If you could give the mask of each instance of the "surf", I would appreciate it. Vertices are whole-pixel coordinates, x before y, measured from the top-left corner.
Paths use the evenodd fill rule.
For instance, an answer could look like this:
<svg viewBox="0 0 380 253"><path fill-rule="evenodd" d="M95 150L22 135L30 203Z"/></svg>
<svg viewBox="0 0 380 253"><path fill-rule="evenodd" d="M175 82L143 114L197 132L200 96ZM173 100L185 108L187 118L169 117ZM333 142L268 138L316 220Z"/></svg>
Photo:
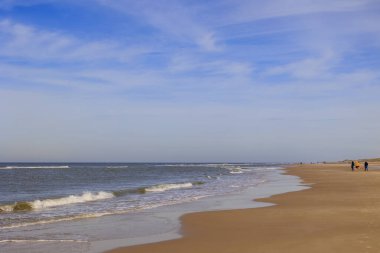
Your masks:
<svg viewBox="0 0 380 253"><path fill-rule="evenodd" d="M65 197L52 199L37 200L31 201L25 201L17 202L12 205L6 205L0 206L0 212L10 212L27 211L36 210L54 207L72 204L82 203L101 200L107 199L115 197L113 193L102 191L94 193L92 192L84 192L80 195L70 195Z"/></svg>
<svg viewBox="0 0 380 253"><path fill-rule="evenodd" d="M56 166L50 165L48 166L11 166L1 167L0 169L5 169L3 170L10 169L66 169L71 167L66 165L62 166Z"/></svg>

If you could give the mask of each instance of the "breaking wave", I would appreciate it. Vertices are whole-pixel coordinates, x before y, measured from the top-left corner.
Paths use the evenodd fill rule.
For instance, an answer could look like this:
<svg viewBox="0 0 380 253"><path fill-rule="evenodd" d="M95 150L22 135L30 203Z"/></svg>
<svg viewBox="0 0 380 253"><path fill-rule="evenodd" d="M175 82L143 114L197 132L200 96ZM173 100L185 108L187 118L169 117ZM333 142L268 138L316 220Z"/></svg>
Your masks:
<svg viewBox="0 0 380 253"><path fill-rule="evenodd" d="M88 241L86 240L65 239L6 239L4 240L0 240L0 243L30 243L37 242L35 243L46 242L64 242L81 243L88 243Z"/></svg>
<svg viewBox="0 0 380 253"><path fill-rule="evenodd" d="M12 166L0 167L0 169L64 169L69 168L71 167L66 165L64 166L56 166L50 165L52 166L48 165L50 166Z"/></svg>
<svg viewBox="0 0 380 253"><path fill-rule="evenodd" d="M0 206L0 212L9 212L26 211L37 210L65 205L82 203L101 200L108 199L115 197L123 196L129 194L143 194L151 192L163 192L169 190L179 189L184 188L190 188L196 185L201 185L205 182L188 182L190 183L166 184L161 184L148 187L144 187L133 189L128 189L111 192L100 191L95 193L91 192L85 192L81 195L71 195L64 197L60 198L17 202L13 204L9 205L4 205Z"/></svg>
<svg viewBox="0 0 380 253"><path fill-rule="evenodd" d="M244 172L245 170L240 167L236 166L238 167L232 166L225 166L224 168L228 170L230 174L240 174Z"/></svg>
<svg viewBox="0 0 380 253"><path fill-rule="evenodd" d="M9 229L39 225L51 224L53 223L76 220L92 218L97 218L110 215L121 214L130 213L128 212L144 209L149 209L156 208L162 206L192 201L203 198L210 195L204 195L202 196L184 198L180 200L173 200L161 203L156 203L142 206L138 208L134 208L125 210L117 210L104 212L94 213L90 213L77 215L64 217L58 217L51 219L35 221L20 223L11 224L6 226L0 226L0 230ZM3 240L4 243L8 240Z"/></svg>
<svg viewBox="0 0 380 253"><path fill-rule="evenodd" d="M161 184L146 188L145 189L146 192L163 192L169 190L184 188L191 188L193 185L193 183L181 183L179 184Z"/></svg>
<svg viewBox="0 0 380 253"><path fill-rule="evenodd" d="M130 194L144 194L146 193L146 189L143 187L139 187L141 188L129 189L125 189L114 191L113 194L114 196L118 197Z"/></svg>
<svg viewBox="0 0 380 253"><path fill-rule="evenodd" d="M31 202L33 209L40 209L59 206L63 205L81 203L100 200L107 199L114 197L114 195L113 194L108 192L101 191L96 193L89 192L85 192L81 195L71 195L66 197L55 199L38 200Z"/></svg>
<svg viewBox="0 0 380 253"><path fill-rule="evenodd" d="M29 211L33 209L41 209L59 206L71 204L74 204L107 199L111 198L116 196L112 193L101 191L96 193L89 192L85 192L81 195L72 195L65 197L53 199L37 200L32 201L28 202L17 202L12 205L6 205L0 206L0 212L26 211Z"/></svg>
<svg viewBox="0 0 380 253"><path fill-rule="evenodd" d="M108 166L106 167L110 169L115 168L127 168L130 166L126 165L120 165L116 166Z"/></svg>
<svg viewBox="0 0 380 253"><path fill-rule="evenodd" d="M116 197L123 196L129 194L145 194L151 192L163 192L169 190L179 189L184 188L190 188L197 185L201 185L205 183L201 181L196 182L181 183L163 184L155 185L147 187L143 187L131 189L126 189L115 191L113 193Z"/></svg>
<svg viewBox="0 0 380 253"><path fill-rule="evenodd" d="M190 163L181 163L177 164L157 164L153 166L158 167L213 167L217 168L222 166L226 164L211 163L207 164L199 163L201 164L195 163L196 164Z"/></svg>

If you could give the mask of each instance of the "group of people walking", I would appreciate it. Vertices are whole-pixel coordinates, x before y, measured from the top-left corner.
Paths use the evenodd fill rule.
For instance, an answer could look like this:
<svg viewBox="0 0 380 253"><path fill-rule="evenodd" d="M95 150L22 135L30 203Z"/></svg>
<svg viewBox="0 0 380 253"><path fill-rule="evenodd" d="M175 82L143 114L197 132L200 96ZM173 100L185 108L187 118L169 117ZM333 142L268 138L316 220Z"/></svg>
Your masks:
<svg viewBox="0 0 380 253"><path fill-rule="evenodd" d="M361 165L359 161L352 161L351 164L351 168L353 172L355 169L360 169ZM365 161L364 166L364 170L367 171L368 171L368 163L369 162Z"/></svg>

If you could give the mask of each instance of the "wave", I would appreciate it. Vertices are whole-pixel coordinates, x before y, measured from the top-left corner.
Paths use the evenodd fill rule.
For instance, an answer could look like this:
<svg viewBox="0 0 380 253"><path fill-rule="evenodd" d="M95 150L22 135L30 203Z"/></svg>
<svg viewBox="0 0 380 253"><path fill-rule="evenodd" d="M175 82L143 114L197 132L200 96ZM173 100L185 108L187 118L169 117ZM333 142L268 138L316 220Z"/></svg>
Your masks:
<svg viewBox="0 0 380 253"><path fill-rule="evenodd" d="M163 206L193 201L210 196L211 195L205 195L193 197L183 198L179 200L171 200L166 202L160 203L153 203L139 207L125 210L121 210L108 212L90 213L77 215L73 216L63 217L57 217L53 219L49 219L22 223L17 223L4 226L0 226L0 230L12 229L16 228L33 226L51 224L59 222L70 221L84 219L93 218L97 218L110 215L120 214L124 214L139 210L146 209L151 209Z"/></svg>
<svg viewBox="0 0 380 253"><path fill-rule="evenodd" d="M230 170L230 172L228 173L233 174L241 174L244 172L240 170L235 169L237 170Z"/></svg>
<svg viewBox="0 0 380 253"><path fill-rule="evenodd" d="M56 166L50 165L52 166L11 166L1 167L0 169L64 169L69 168L71 167L66 165L64 166Z"/></svg>
<svg viewBox="0 0 380 253"><path fill-rule="evenodd" d="M219 164L215 163L215 164L210 163L206 164L200 164L194 163L196 164L190 163L180 163L178 164L157 164L153 166L158 167L214 167L216 168L224 165L226 164Z"/></svg>
<svg viewBox="0 0 380 253"><path fill-rule="evenodd" d="M114 195L113 194L108 192L101 191L96 193L89 192L85 192L81 195L69 195L71 196L55 199L38 200L31 202L33 209L40 209L59 206L63 205L81 203L100 200L107 199L114 197Z"/></svg>
<svg viewBox="0 0 380 253"><path fill-rule="evenodd" d="M280 167L267 167L264 169L269 170L278 170L282 168Z"/></svg>
<svg viewBox="0 0 380 253"><path fill-rule="evenodd" d="M238 166L232 166L228 165L230 166L225 166L221 167L229 171L230 174L241 174L245 172L257 171L266 170L272 170L279 169L279 167L266 167L248 166L242 166L244 167Z"/></svg>
<svg viewBox="0 0 380 253"><path fill-rule="evenodd" d="M197 182L178 183L164 184L155 185L148 187L142 187L131 189L127 189L115 191L113 193L116 197L123 196L129 194L145 194L151 192L161 192L169 190L185 188L190 188L197 185L201 185L205 183L206 182L199 181L195 181Z"/></svg>
<svg viewBox="0 0 380 253"><path fill-rule="evenodd" d="M223 168L228 170L230 174L242 174L242 173L247 170L245 170L238 166L237 167L233 166L224 166Z"/></svg>
<svg viewBox="0 0 380 253"><path fill-rule="evenodd" d="M65 197L53 199L37 200L32 201L28 202L17 202L12 205L6 205L0 206L0 213L3 212L24 211L28 211L36 209L41 209L72 204L82 203L87 202L108 199L116 196L113 193L101 191L96 193L89 192L85 192L81 195L72 195Z"/></svg>
<svg viewBox="0 0 380 253"><path fill-rule="evenodd" d="M118 197L130 194L145 194L146 192L146 188L142 187L138 188L132 189L124 189L111 192L115 195L114 196Z"/></svg>
<svg viewBox="0 0 380 253"><path fill-rule="evenodd" d="M51 219L36 221L22 223L18 223L0 227L0 229L10 229L23 227L39 225L42 225L54 223L66 221L70 221L82 219L91 218L96 218L106 216L108 215L121 213L123 212L113 212L115 213L109 212L106 212L102 213L97 213L83 214L74 216L66 217Z"/></svg>
<svg viewBox="0 0 380 253"><path fill-rule="evenodd" d="M193 183L188 182L188 183L170 184L161 184L153 186L146 188L145 189L146 192L163 192L169 190L185 188L191 188L193 185Z"/></svg>
<svg viewBox="0 0 380 253"><path fill-rule="evenodd" d="M178 203L176 202L170 202L168 203L157 203L149 205L146 205L142 207L129 209L125 210L114 211L94 213L81 214L72 216L61 217L57 217L52 219L47 219L43 220L26 222L22 223L16 223L8 225L2 226L0 226L0 230L12 229L16 228L51 224L61 222L79 220L83 219L96 218L112 215L119 214L124 214L129 213L133 211L144 209L149 209L156 208L161 206L173 204ZM195 200L202 197L197 197L199 198L194 198L191 200ZM183 200L186 201L188 200Z"/></svg>
<svg viewBox="0 0 380 253"><path fill-rule="evenodd" d="M35 243L46 242L64 242L81 243L88 243L89 241L84 240L66 239L6 239L4 240L0 240L0 243L30 243L37 242Z"/></svg>
<svg viewBox="0 0 380 253"><path fill-rule="evenodd" d="M173 184L161 184L148 187L142 187L134 189L129 189L121 190L110 192L102 191L94 193L92 192L85 192L81 195L71 195L64 197L60 198L17 202L13 204L0 206L0 213L5 212L10 212L27 211L44 209L54 207L88 202L109 199L114 197L118 197L123 196L129 194L144 194L150 192L163 192L169 190L185 188L190 188L196 185L201 185L205 182L197 181L198 182L193 182Z"/></svg>
<svg viewBox="0 0 380 253"><path fill-rule="evenodd" d="M121 165L119 166L108 166L105 168L112 168L110 169L115 168L127 168L130 166L126 165Z"/></svg>

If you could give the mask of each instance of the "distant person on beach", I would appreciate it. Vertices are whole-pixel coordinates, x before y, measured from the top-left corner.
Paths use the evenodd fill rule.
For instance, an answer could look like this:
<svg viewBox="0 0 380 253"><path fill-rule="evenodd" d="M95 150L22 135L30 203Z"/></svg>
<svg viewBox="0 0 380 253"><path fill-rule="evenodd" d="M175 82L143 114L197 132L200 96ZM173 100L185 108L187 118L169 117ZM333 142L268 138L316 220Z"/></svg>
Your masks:
<svg viewBox="0 0 380 253"><path fill-rule="evenodd" d="M351 168L353 172L354 170L354 161L351 162Z"/></svg>
<svg viewBox="0 0 380 253"><path fill-rule="evenodd" d="M360 168L360 164L359 161L355 161L355 168L358 169Z"/></svg>
<svg viewBox="0 0 380 253"><path fill-rule="evenodd" d="M368 164L367 160L364 164L365 170L366 171L368 171Z"/></svg>

